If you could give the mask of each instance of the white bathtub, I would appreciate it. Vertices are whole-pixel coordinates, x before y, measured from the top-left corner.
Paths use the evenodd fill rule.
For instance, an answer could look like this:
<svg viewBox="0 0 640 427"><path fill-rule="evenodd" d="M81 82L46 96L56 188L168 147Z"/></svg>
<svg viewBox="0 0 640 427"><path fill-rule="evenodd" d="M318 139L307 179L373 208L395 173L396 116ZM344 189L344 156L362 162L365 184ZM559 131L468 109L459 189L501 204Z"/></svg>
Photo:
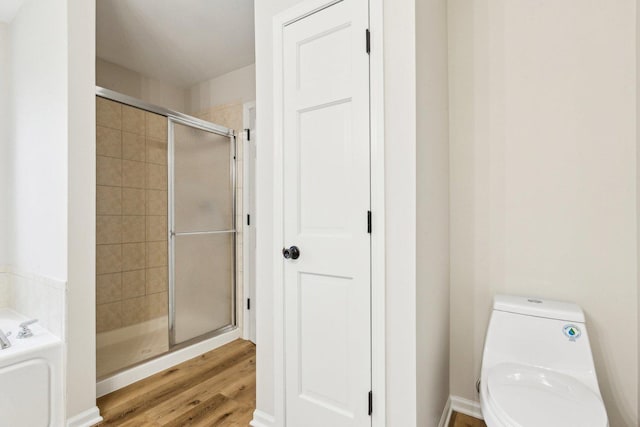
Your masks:
<svg viewBox="0 0 640 427"><path fill-rule="evenodd" d="M62 363L62 344L61 340L37 324L30 326L34 336L24 339L18 339L19 324L27 318L9 309L0 309L0 328L5 334L11 332L9 340L13 346L0 351L0 427L59 427L64 425L63 408Z"/></svg>

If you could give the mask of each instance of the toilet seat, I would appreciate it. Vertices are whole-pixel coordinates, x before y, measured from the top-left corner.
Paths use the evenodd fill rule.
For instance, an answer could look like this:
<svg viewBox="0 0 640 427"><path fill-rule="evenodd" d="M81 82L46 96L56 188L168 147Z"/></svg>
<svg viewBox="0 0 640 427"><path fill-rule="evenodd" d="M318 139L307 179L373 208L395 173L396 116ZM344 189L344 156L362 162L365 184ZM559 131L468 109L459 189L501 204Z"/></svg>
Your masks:
<svg viewBox="0 0 640 427"><path fill-rule="evenodd" d="M606 412L601 398L585 385L573 377L549 370L513 363L502 363L491 368L487 376L487 397L490 405L495 412L495 417L508 427L604 427L608 425Z"/></svg>

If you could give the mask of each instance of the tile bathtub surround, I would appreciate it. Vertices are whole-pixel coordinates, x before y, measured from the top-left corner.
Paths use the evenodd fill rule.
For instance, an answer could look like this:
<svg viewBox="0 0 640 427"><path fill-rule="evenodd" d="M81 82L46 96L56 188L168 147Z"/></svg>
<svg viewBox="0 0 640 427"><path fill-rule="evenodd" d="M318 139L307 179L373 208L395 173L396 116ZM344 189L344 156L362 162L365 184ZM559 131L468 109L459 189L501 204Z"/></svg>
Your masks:
<svg viewBox="0 0 640 427"><path fill-rule="evenodd" d="M6 268L4 273L5 279L5 291L9 294L5 305L30 318L38 319L39 324L64 341L66 286L66 282L10 268Z"/></svg>
<svg viewBox="0 0 640 427"><path fill-rule="evenodd" d="M0 267L0 308L9 307L11 296L11 289L9 284L9 280L8 273L4 267Z"/></svg>
<svg viewBox="0 0 640 427"><path fill-rule="evenodd" d="M96 97L97 127L96 131L97 167L96 269L97 315L97 332L104 332L136 324L168 314L167 239L167 121L165 117L112 101Z"/></svg>

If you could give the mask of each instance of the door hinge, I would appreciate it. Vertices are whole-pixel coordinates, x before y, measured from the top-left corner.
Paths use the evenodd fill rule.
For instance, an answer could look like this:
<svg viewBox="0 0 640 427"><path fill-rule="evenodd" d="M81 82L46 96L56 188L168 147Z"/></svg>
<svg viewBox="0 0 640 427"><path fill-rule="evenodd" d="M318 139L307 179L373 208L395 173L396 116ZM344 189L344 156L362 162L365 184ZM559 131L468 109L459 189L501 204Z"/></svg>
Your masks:
<svg viewBox="0 0 640 427"><path fill-rule="evenodd" d="M250 226L250 214L247 214L247 226Z"/></svg>
<svg viewBox="0 0 640 427"><path fill-rule="evenodd" d="M249 128L245 129L247 137L247 141L250 141L251 140L251 136L250 132L251 132Z"/></svg>
<svg viewBox="0 0 640 427"><path fill-rule="evenodd" d="M371 43L370 30L368 29L366 29L366 53L369 54L370 54L371 47Z"/></svg>
<svg viewBox="0 0 640 427"><path fill-rule="evenodd" d="M367 231L370 235L372 232L372 215L371 211L368 211L367 214Z"/></svg>
<svg viewBox="0 0 640 427"><path fill-rule="evenodd" d="M251 301L249 297L247 300L247 310L250 310L251 308Z"/></svg>
<svg viewBox="0 0 640 427"><path fill-rule="evenodd" d="M370 416L372 415L373 407L372 391L369 391L368 398L368 415Z"/></svg>

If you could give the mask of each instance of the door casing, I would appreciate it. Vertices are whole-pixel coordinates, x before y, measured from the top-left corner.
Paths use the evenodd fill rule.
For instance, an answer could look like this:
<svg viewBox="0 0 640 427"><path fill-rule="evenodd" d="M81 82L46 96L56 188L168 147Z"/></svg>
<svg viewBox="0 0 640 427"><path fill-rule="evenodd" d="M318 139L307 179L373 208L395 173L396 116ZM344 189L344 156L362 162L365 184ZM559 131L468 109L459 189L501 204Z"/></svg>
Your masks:
<svg viewBox="0 0 640 427"><path fill-rule="evenodd" d="M257 136L255 127L251 123L251 110L256 111L256 102L252 101L243 104L243 126L245 130L243 138L243 209L242 215L243 227L243 297L240 305L243 311L243 338L256 344L256 332L255 263L256 255L255 238L256 234L255 201L256 194L255 181L255 172L256 160L254 156ZM250 141L247 137L247 129L250 133ZM247 306L251 300L251 307ZM250 224L247 223L250 215Z"/></svg>
<svg viewBox="0 0 640 427"><path fill-rule="evenodd" d="M372 427L384 427L386 423L386 411L385 352L386 348L385 277L385 230L384 153L385 147L384 130L383 0L369 0L369 27L371 40L370 63L370 131L372 232L371 239L371 310L372 382L373 402ZM273 116L274 122L273 168L274 172L273 205L273 235L277 236L273 251L273 301L274 323L273 335L274 349L274 415L277 426L285 426L286 413L285 402L284 327L284 271L281 254L283 230L283 106L283 27L343 0L307 0L275 16L273 22L273 32L274 72L273 76L274 102Z"/></svg>

